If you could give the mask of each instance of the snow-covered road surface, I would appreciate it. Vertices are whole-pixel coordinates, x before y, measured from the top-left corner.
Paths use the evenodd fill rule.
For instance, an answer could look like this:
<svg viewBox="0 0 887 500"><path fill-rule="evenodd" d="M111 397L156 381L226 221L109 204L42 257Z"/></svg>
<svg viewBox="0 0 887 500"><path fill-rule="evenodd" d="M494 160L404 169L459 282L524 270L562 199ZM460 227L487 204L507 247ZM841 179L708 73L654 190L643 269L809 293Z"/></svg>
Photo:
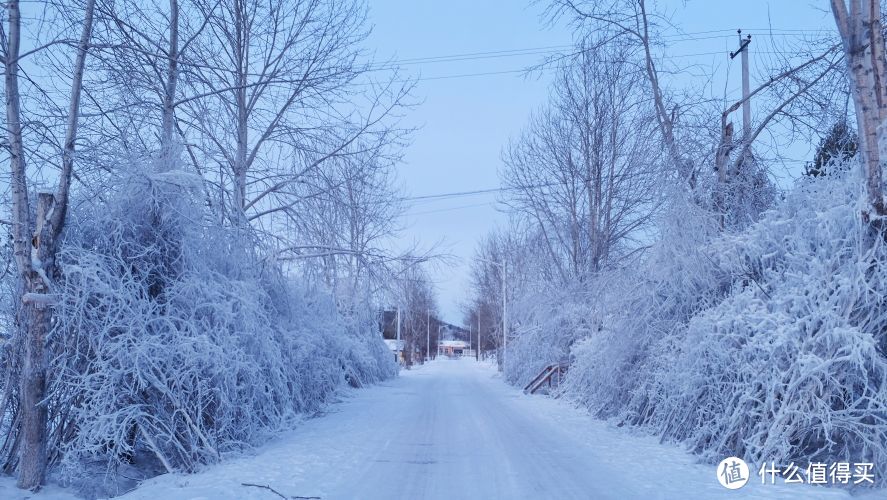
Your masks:
<svg viewBox="0 0 887 500"><path fill-rule="evenodd" d="M659 499L776 498L785 499L850 498L848 492L800 485L762 485L755 475L742 490L732 491L719 486L712 465L697 464L696 459L679 448L660 444L655 438L635 435L593 419L563 402L540 396L527 396L503 383L493 367L468 360L441 360L410 371L380 386L355 391L320 418L311 419L248 456L233 458L193 475L164 475L147 481L122 498L151 500L172 499L280 499L273 491L242 484L267 485L288 498L315 497L326 499ZM0 484L0 495L13 491L11 481ZM880 492L868 492L864 498L883 498Z"/></svg>
<svg viewBox="0 0 887 500"><path fill-rule="evenodd" d="M527 396L503 383L493 368L470 360L440 360L407 372L380 386L354 392L352 397L332 407L328 415L311 420L258 451L255 456L234 459L192 476L163 476L150 480L124 498L147 500L197 498L248 498L274 500L277 494L241 483L268 485L284 495L333 499L552 499L823 498L850 498L846 492L794 485L760 485L753 479L742 490L730 491L718 485L713 466L698 464L695 458L676 447L660 445L655 438L633 435L595 420L563 402L540 396Z"/></svg>

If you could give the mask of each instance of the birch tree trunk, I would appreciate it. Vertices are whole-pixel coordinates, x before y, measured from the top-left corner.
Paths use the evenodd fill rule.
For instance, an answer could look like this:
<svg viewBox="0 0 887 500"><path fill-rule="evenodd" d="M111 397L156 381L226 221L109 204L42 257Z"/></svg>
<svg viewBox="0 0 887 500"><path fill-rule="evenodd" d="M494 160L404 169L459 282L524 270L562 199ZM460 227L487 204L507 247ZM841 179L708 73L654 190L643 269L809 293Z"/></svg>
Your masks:
<svg viewBox="0 0 887 500"><path fill-rule="evenodd" d="M12 0L7 4L8 22L8 36L5 69L6 112L12 187L13 247L23 297L37 291L31 259L31 247L28 236L31 227L27 180L25 169L18 78L18 68L21 34L21 20L18 0ZM42 312L35 311L33 305L23 304L19 313L17 326L24 344L19 393L20 403L19 488L37 489L43 482L45 463L45 435L46 413L40 406L45 385L43 355L43 340L40 329L41 324L45 322Z"/></svg>
<svg viewBox="0 0 887 500"><path fill-rule="evenodd" d="M12 205L14 254L22 293L22 304L18 318L19 334L23 336L23 345L19 385L20 409L18 484L20 488L36 490L43 484L47 463L47 409L45 405L47 366L46 339L52 327L52 282L56 274L57 241L64 223L72 175L81 90L86 56L92 32L94 0L87 0L83 28L76 55L68 118L62 154L62 167L56 194L39 193L35 222L30 220L28 188L21 123L21 97L18 84L21 32L21 19L18 0L7 2L8 20L7 51L5 55L5 79L7 128L13 196ZM32 237L27 237L33 227Z"/></svg>
<svg viewBox="0 0 887 500"><path fill-rule="evenodd" d="M887 214L883 196L881 156L883 152L886 131L881 129L887 115L887 78L884 41L880 20L880 4L878 0L849 0L849 12L845 0L831 0L832 11L843 42L856 113L859 136L859 151L864 170L869 209L863 213L863 219L880 227L880 219Z"/></svg>
<svg viewBox="0 0 887 500"><path fill-rule="evenodd" d="M7 3L8 33L5 68L6 117L10 159L12 196L12 231L15 262L22 276L30 270L28 236L30 229L30 209L24 159L24 152L21 125L20 98L18 79L18 63L21 38L19 1L12 0Z"/></svg>
<svg viewBox="0 0 887 500"><path fill-rule="evenodd" d="M162 106L161 129L161 159L160 170L165 171L171 169L174 161L173 155L175 150L173 146L173 139L175 131L175 116L174 116L178 77L178 64L179 52L178 48L179 28L179 9L178 0L169 0L170 15L169 38L166 79L164 83L164 97Z"/></svg>
<svg viewBox="0 0 887 500"><path fill-rule="evenodd" d="M236 71L235 80L237 87L235 91L236 121L236 140L235 163L232 169L234 176L234 199L235 223L244 228L249 224L245 212L246 202L246 185L247 181L249 137L248 130L250 116L247 93L250 45L247 39L249 35L248 30L250 23L245 23L244 3L238 0L232 8L234 21L235 46L230 49L234 55Z"/></svg>

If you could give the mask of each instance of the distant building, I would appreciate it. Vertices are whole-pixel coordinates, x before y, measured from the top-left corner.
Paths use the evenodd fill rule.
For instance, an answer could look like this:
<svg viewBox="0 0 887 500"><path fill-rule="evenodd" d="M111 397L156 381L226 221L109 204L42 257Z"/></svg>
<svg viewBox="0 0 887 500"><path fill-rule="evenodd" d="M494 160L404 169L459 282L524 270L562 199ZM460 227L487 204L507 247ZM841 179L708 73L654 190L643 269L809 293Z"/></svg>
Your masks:
<svg viewBox="0 0 887 500"><path fill-rule="evenodd" d="M393 354L397 362L404 364L408 356L413 362L420 362L426 354L426 345L429 349L429 354L433 357L434 353L451 357L466 356L475 356L474 351L468 341L470 333L467 329L444 322L433 315L429 318L421 313L411 324L405 316L409 313L402 311L400 339L398 342L397 321L397 308L381 309L378 316L378 327L382 337ZM408 343L404 341L410 341L413 353L403 351Z"/></svg>
<svg viewBox="0 0 887 500"><path fill-rule="evenodd" d="M441 340L438 346L438 354L451 357L472 356L473 352L467 342L460 340Z"/></svg>

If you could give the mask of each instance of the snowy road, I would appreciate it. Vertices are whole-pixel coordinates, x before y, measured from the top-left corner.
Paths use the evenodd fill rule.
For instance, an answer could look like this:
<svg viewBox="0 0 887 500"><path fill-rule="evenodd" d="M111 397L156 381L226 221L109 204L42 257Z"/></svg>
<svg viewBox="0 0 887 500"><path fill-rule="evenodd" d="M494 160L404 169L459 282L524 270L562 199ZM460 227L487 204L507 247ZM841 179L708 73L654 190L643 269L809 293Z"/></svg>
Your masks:
<svg viewBox="0 0 887 500"><path fill-rule="evenodd" d="M268 485L284 495L330 499L502 499L762 498L850 498L846 492L791 485L763 486L752 481L740 491L724 490L716 481L713 466L696 464L694 458L677 448L662 445L652 438L632 435L592 419L562 402L539 396L526 396L504 384L492 368L469 361L441 360L408 372L381 386L358 391L321 418L312 419L248 457L232 459L192 476L161 476L148 481L124 499L247 498L272 500L281 497L268 490L241 484L246 483Z"/></svg>

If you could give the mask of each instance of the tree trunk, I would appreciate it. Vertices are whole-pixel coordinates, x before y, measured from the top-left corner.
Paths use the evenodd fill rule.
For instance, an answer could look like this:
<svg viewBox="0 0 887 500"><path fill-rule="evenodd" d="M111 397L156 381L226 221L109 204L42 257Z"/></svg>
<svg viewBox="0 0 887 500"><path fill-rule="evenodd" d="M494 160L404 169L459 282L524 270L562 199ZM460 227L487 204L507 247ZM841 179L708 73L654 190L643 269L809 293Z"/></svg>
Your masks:
<svg viewBox="0 0 887 500"><path fill-rule="evenodd" d="M832 0L832 8L836 23L842 38L848 67L848 74L856 112L859 135L859 151L864 170L869 208L863 214L864 219L878 226L882 224L880 219L887 214L883 195L881 163L882 143L887 132L882 130L882 125L887 117L887 74L884 43L880 21L880 4L878 0L850 0L849 13L844 0Z"/></svg>
<svg viewBox="0 0 887 500"><path fill-rule="evenodd" d="M52 328L52 310L55 300L51 292L52 281L57 273L55 259L57 248L56 241L64 225L73 167L82 80L89 41L91 37L95 0L87 0L83 28L75 62L69 114L63 149L62 170L59 180L58 194L40 193L37 202L36 219L32 226L24 156L18 76L21 22L18 0L12 0L7 3L9 25L5 66L6 111L12 186L13 245L22 301L17 328L22 341L21 370L19 381L18 450L19 488L38 490L44 481L47 464L47 433L46 382L48 361L46 347L46 340Z"/></svg>
<svg viewBox="0 0 887 500"><path fill-rule="evenodd" d="M39 193L38 198L36 226L32 240L31 257L32 266L25 279L25 292L23 296L24 352L20 384L21 440L18 487L26 489L38 489L44 480L46 465L47 410L44 404L47 366L46 339L52 327L51 297L49 287L50 279L55 273L55 243L56 229L52 224L56 198L50 193Z"/></svg>
<svg viewBox="0 0 887 500"><path fill-rule="evenodd" d="M247 15L243 10L245 5L238 1L233 8L234 26L234 42L231 50L235 58L235 82L237 86L235 93L236 119L235 129L236 137L236 148L233 168L234 182L234 223L242 228L248 226L248 221L245 213L246 207L246 178L248 167L249 129L250 113L247 92L249 65L249 42L247 38L249 34L249 20Z"/></svg>
<svg viewBox="0 0 887 500"><path fill-rule="evenodd" d="M169 0L170 14L170 33L167 60L167 72L164 84L164 96L162 106L161 129L161 158L160 171L168 171L174 166L175 154L174 142L175 118L175 100L177 91L178 73L178 62L179 54L178 47L179 25L179 9L178 0Z"/></svg>
<svg viewBox="0 0 887 500"><path fill-rule="evenodd" d="M23 363L20 382L21 442L20 446L18 487L25 489L36 490L43 484L46 466L46 439L47 411L45 405L41 404L45 394L47 363L45 349L45 340L51 325L51 312L46 305L32 304L25 306L24 317L26 322Z"/></svg>
<svg viewBox="0 0 887 500"><path fill-rule="evenodd" d="M30 205L26 177L21 124L20 99L18 80L18 63L20 44L20 13L17 0L12 0L7 3L8 15L8 33L5 69L7 136L9 145L12 195L12 232L15 262L22 277L30 268L28 239L31 226L30 221Z"/></svg>
<svg viewBox="0 0 887 500"><path fill-rule="evenodd" d="M658 73L652 53L650 40L648 15L646 9L645 0L638 0L639 28L640 38L643 46L645 61L645 69L648 81L651 87L655 112L661 135L669 157L678 173L688 184L691 190L695 190L696 184L696 179L691 163L683 157L678 147L674 133L675 121L674 114L670 114L667 110L664 96L658 78Z"/></svg>
<svg viewBox="0 0 887 500"><path fill-rule="evenodd" d="M13 242L15 259L24 297L39 291L40 276L35 271L33 257L37 257L39 262L40 252L36 256L31 253L39 248L39 237L35 234L33 240L38 247L33 249L28 237L31 226L21 124L20 98L18 82L18 73L21 30L21 19L18 0L12 0L7 4L8 16L8 33L5 66L5 77L7 132L9 146L12 190ZM19 488L38 489L43 482L45 471L45 440L46 410L38 404L43 400L45 385L45 356L43 351L44 327L49 324L43 312L36 309L36 305L24 303L19 316L18 334L22 336L24 348L20 378L19 408ZM44 205L42 215L46 215L47 211Z"/></svg>

